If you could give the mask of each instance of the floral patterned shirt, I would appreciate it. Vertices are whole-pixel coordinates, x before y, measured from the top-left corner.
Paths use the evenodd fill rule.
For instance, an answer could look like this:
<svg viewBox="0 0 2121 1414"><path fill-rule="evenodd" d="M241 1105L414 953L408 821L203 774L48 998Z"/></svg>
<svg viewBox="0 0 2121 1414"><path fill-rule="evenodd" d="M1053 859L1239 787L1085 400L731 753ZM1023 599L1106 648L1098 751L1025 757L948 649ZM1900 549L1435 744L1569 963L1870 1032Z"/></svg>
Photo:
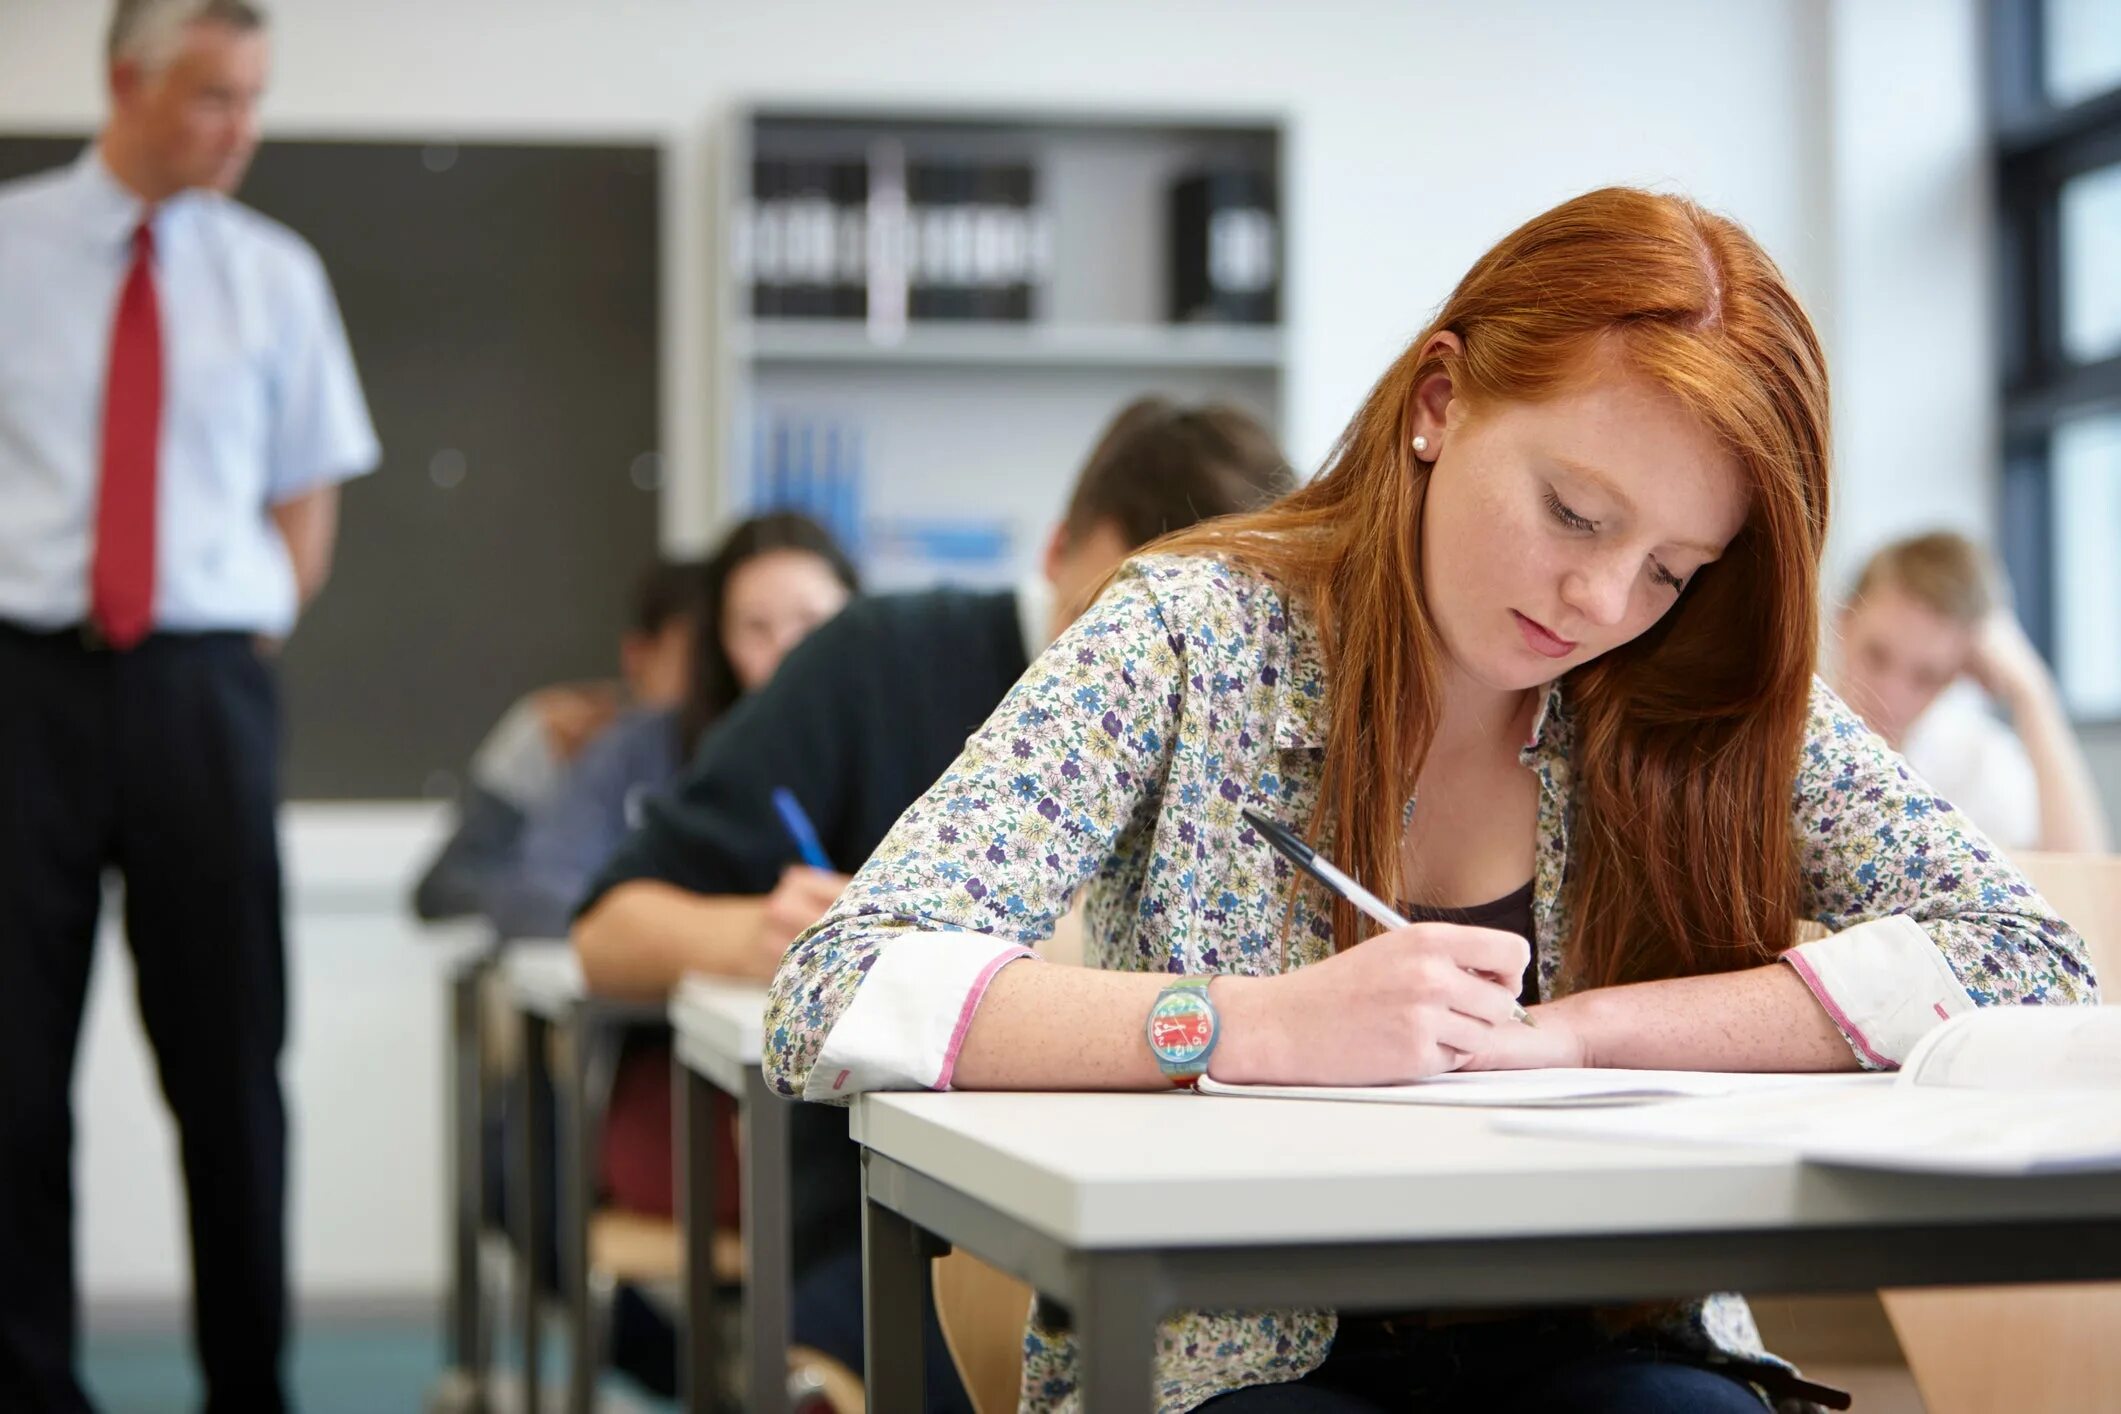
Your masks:
<svg viewBox="0 0 2121 1414"><path fill-rule="evenodd" d="M790 950L770 991L765 1071L783 1094L830 1101L874 1088L947 1088L959 1044L991 976L1043 939L1085 884L1085 961L1099 967L1174 974L1275 974L1331 955L1331 917L1305 889L1290 910L1289 867L1242 822L1240 806L1303 822L1318 799L1327 719L1325 666L1314 618L1259 574L1206 557L1140 556L1101 599L1031 667L942 778L902 816L832 911ZM1926 787L1822 685L1817 686L1791 807L1803 854L1807 911L1829 934L1786 953L1867 1067L1891 1066L1940 1019L1977 1005L2093 1002L2097 992L2081 941L1984 837ZM1158 1409L1184 1411L1233 1388L1299 1378L1323 1360L1336 1327L1331 1312L1183 1312L1159 1329ZM1533 905L1542 996L1565 993L1572 737L1564 690L1556 684L1520 757L1540 781ZM1640 1312L1661 1337L1708 1355L1758 1356L1761 1343L1743 1299L1726 1294ZM1074 1408L1072 1339L1033 1322L1027 1332L1023 1408Z"/></svg>

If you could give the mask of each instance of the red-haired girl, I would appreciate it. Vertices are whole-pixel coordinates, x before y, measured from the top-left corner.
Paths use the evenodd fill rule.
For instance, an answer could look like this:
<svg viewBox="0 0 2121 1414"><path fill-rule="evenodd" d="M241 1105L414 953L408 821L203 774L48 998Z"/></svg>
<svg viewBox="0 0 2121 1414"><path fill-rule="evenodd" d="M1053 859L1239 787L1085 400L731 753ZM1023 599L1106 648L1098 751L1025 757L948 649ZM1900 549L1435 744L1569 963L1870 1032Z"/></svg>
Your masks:
<svg viewBox="0 0 2121 1414"><path fill-rule="evenodd" d="M1596 1065L1780 1071L1891 1067L1940 1019L1979 1005L2094 1000L2083 944L1997 852L1814 679L1818 564L1829 517L1827 370L1811 324L1772 262L1740 227L1676 197L1608 188L1539 215L1486 254L1371 393L1316 480L1267 510L1204 524L1152 546L1042 658L871 858L832 914L790 952L774 984L766 1068L786 1094L833 1101L870 1088L1147 1089L1187 1078L1187 1056L1144 1039L1152 1007L1181 1010L1216 1034L1208 1071L1236 1082L1397 1083L1456 1068ZM1741 1299L1717 1295L1677 1307L1426 1322L1302 1312L1194 1312L1175 1317L1159 1344L1158 1407L1174 1410L1758 1410L1779 1383ZM1240 817L1246 807L1283 819L1417 921L1382 934L1287 869ZM1025 1408L1070 1404L1070 1340L1033 1322L1027 1341ZM1045 965L1028 952L1086 887L1088 969ZM1803 919L1827 935L1794 947Z"/></svg>

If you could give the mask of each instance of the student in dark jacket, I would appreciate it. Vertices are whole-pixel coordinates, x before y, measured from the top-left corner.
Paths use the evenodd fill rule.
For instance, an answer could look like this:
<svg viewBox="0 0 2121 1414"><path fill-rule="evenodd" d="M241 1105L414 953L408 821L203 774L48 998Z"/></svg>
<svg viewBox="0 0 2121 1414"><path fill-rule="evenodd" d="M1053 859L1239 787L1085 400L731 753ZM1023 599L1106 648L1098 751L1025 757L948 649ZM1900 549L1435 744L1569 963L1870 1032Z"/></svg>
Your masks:
<svg viewBox="0 0 2121 1414"><path fill-rule="evenodd" d="M1009 593L947 589L862 599L791 652L772 682L740 703L708 737L672 789L646 802L641 827L617 850L585 900L572 935L587 979L596 992L637 997L663 996L688 972L767 980L793 939L821 916L901 812L934 782L1035 657L1085 606L1108 574L1139 546L1204 518L1259 507L1293 488L1293 474L1271 435L1246 413L1224 406L1181 407L1153 397L1129 405L1109 425L1086 463L1044 557L1042 582ZM842 1110L804 1105L792 1116L796 1174L793 1211L794 1339L858 1371L862 1365L858 1166ZM835 870L800 867L771 801L778 787L792 790L814 823ZM930 1315L928 1388L937 1409L967 1407Z"/></svg>

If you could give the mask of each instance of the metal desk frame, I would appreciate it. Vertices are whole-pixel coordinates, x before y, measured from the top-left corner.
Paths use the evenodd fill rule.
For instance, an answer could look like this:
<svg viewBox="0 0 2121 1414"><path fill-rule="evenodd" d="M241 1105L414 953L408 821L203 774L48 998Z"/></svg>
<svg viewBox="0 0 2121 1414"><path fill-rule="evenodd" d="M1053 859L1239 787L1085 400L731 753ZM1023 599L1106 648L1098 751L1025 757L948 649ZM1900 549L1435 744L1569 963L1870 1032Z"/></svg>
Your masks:
<svg viewBox="0 0 2121 1414"><path fill-rule="evenodd" d="M1093 1414L1150 1409L1156 1322L1172 1311L1197 1308L1317 1307L1379 1310L1625 1302L1697 1295L1706 1291L1819 1292L1893 1287L2114 1279L2121 1276L2121 1217L1907 1225L1877 1224L1587 1236L1553 1235L1467 1240L1085 1250L1072 1246L877 1151L863 1150L867 1389L872 1409L912 1410L924 1407L920 1312L930 1297L930 1259L959 1244L1068 1309L1078 1349L1082 1407Z"/></svg>

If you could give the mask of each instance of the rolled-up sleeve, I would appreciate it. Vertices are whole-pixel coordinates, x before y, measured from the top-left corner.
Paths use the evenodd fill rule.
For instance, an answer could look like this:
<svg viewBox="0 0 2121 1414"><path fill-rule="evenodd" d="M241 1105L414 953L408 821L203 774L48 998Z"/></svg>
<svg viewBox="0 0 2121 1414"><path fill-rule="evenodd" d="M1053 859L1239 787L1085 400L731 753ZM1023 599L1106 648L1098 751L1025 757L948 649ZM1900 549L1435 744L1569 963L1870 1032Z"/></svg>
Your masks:
<svg viewBox="0 0 2121 1414"><path fill-rule="evenodd" d="M842 1101L865 1089L947 1087L965 1034L993 976L1050 934L1081 883L1104 865L1117 837L1160 793L1185 684L1185 643L1170 627L1149 575L1130 565L1097 603L1030 668L939 780L901 816L831 912L789 950L770 989L764 1070L781 1094Z"/></svg>
<svg viewBox="0 0 2121 1414"><path fill-rule="evenodd" d="M1873 1069L1896 1068L1923 1034L1954 1015L1978 1006L2006 1004L2084 1004L2098 1001L2097 984L2082 940L1971 821L1941 799L1825 686L1817 683L1792 806L1802 858L1807 914L1830 931L1783 954L1844 1035L1861 1065Z"/></svg>
<svg viewBox="0 0 2121 1414"><path fill-rule="evenodd" d="M856 992L826 1036L803 1093L805 1098L825 1100L870 1089L949 1089L959 1049L986 987L1005 964L1033 955L1027 946L985 934L916 932L898 938L878 953Z"/></svg>

